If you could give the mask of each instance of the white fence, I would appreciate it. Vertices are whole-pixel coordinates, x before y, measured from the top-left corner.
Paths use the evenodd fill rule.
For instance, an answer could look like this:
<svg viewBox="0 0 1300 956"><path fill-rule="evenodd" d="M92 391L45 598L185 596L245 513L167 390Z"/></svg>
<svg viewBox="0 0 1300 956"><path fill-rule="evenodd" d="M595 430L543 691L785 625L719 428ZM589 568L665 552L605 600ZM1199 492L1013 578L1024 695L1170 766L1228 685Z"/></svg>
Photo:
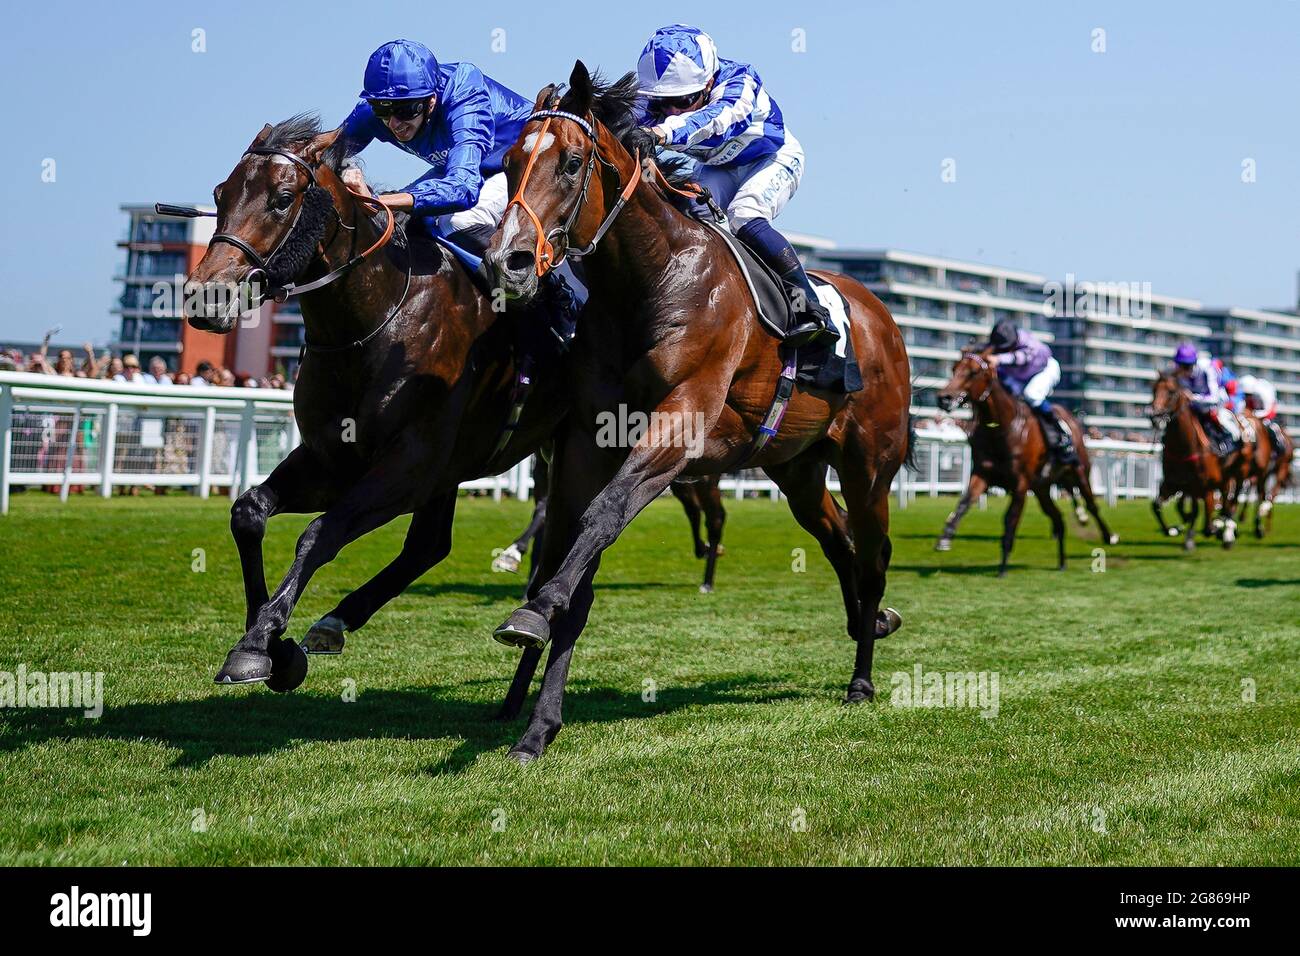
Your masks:
<svg viewBox="0 0 1300 956"><path fill-rule="evenodd" d="M8 512L11 486L36 486L56 490L65 501L72 491L92 488L107 498L116 486L184 487L205 498L218 489L234 497L264 479L299 441L290 392L264 389L138 385L26 373L0 372L0 515ZM917 470L903 470L892 488L901 507L919 496L961 493L970 477L971 455L963 434L957 429L918 432ZM1090 439L1093 487L1111 505L1120 499L1151 498L1160 482L1159 444ZM463 484L463 489L528 498L534 483L526 460L503 474ZM723 478L721 488L738 498L750 493L779 495L774 485L761 471L750 469ZM838 492L838 481L832 472L828 485Z"/></svg>

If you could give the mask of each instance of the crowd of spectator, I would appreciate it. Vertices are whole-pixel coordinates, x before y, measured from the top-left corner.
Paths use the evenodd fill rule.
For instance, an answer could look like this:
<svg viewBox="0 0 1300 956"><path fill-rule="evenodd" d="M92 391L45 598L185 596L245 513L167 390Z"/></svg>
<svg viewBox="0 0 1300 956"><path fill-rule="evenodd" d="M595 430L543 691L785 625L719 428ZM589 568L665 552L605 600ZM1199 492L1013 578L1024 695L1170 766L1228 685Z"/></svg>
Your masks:
<svg viewBox="0 0 1300 956"><path fill-rule="evenodd" d="M280 372L257 376L201 361L194 374L172 370L164 357L156 355L149 359L147 369L142 367L138 357L131 352L116 356L107 350L98 355L88 342L84 347L85 356L79 362L71 349L60 349L52 362L49 357L48 337L38 350L27 355L17 348L0 348L0 371L24 371L32 373L152 385L176 385L198 387L215 386L284 389L293 387Z"/></svg>

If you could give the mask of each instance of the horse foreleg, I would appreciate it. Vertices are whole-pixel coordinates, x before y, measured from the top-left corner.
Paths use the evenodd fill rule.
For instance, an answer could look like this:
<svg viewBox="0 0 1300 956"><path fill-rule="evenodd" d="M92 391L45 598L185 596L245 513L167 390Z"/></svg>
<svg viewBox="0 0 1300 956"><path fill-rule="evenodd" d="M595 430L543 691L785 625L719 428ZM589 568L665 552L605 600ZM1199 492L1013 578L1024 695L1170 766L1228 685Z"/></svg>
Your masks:
<svg viewBox="0 0 1300 956"><path fill-rule="evenodd" d="M273 690L292 690L306 674L305 652L291 641L281 640L294 607L313 574L336 556L346 544L423 504L422 498L440 473L452 443L436 443L434 449L425 453L423 442L399 441L364 477L321 515L310 522L298 540L292 564L276 590L257 612L253 624L229 653L215 680L219 683L245 683L268 681Z"/></svg>
<svg viewBox="0 0 1300 956"><path fill-rule="evenodd" d="M1085 468L1079 465L1076 469L1076 481L1088 513L1096 521L1101 541L1108 545L1114 545L1119 543L1119 536L1113 533L1102 516L1094 493L1090 483L1090 478ZM1157 517L1163 527L1163 517L1157 507Z"/></svg>
<svg viewBox="0 0 1300 956"><path fill-rule="evenodd" d="M1005 577L1007 573L1009 558L1023 511L1027 493L1027 486L1023 481L1011 492L1011 501L1004 517L1004 528L1001 544L1001 559L998 573L998 577Z"/></svg>
<svg viewBox="0 0 1300 956"><path fill-rule="evenodd" d="M354 632L364 626L375 612L399 595L423 574L446 558L450 552L452 525L457 497L454 491L439 496L415 511L399 555L374 577L342 599L334 609L312 625L302 643L308 653L335 654L342 652L345 632Z"/></svg>
<svg viewBox="0 0 1300 956"><path fill-rule="evenodd" d="M704 593L712 592L714 588L714 578L717 559L723 552L721 541L726 514L717 477L712 477L699 485L699 496L704 513L704 520L707 533L707 549L704 579L700 589Z"/></svg>
<svg viewBox="0 0 1300 956"><path fill-rule="evenodd" d="M1052 534L1057 543L1058 559L1058 570L1064 571L1066 567L1065 538L1065 524L1060 511L1051 497L1050 487L1043 485L1035 485L1033 490L1040 507L1051 523L1052 527Z"/></svg>
<svg viewBox="0 0 1300 956"><path fill-rule="evenodd" d="M958 525L973 502L986 492L989 484L985 478L973 472L967 486L953 512L948 516L940 536L935 546L935 550L943 552L951 550L951 543L956 533Z"/></svg>
<svg viewBox="0 0 1300 956"><path fill-rule="evenodd" d="M276 514L316 511L323 507L333 491L326 477L327 472L304 445L292 450L263 483L245 492L232 504L230 526L240 559L246 602L246 629L252 627L257 614L269 599L266 583L262 547L267 521Z"/></svg>

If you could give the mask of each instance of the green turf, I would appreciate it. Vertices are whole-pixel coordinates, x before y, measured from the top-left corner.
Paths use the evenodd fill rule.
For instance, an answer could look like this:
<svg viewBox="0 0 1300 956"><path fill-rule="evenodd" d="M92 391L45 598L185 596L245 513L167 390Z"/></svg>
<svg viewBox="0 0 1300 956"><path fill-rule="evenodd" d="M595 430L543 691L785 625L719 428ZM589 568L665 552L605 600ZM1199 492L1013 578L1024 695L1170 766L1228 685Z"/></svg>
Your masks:
<svg viewBox="0 0 1300 956"><path fill-rule="evenodd" d="M521 769L504 756L524 726L491 721L517 657L489 636L515 605L520 579L488 572L492 548L506 544L528 516L526 503L462 500L453 555L354 636L342 658L314 658L306 684L292 695L213 686L211 677L241 630L242 590L224 502L179 497L58 502L49 495L24 494L0 525L0 670L104 671L106 711L98 722L52 710L0 710L0 863L83 864L244 863L741 864L876 863L941 864L1295 864L1300 861L1300 640L1300 508L1280 507L1274 538L1188 555L1156 534L1144 504L1111 509L1123 542L1105 551L1105 573L1093 573L1092 530L1070 536L1070 571L1056 573L1044 518L1028 513L1010 578L994 579L1001 501L971 515L951 554L930 549L951 500L921 500L895 515L895 568L887 595L907 623L877 648L875 704L841 706L852 658L833 572L784 506L765 499L731 503L717 594L702 597L679 506L657 501L605 558L591 622L576 652L563 731L542 761ZM890 704L892 673L923 671L997 672L1000 695L996 718L971 708L907 708ZM314 580L292 623L295 635L396 553L405 520L357 542ZM277 518L267 539L268 568L280 572L306 519ZM807 550L807 572L793 572L794 548ZM206 572L192 572L194 548L206 551Z"/></svg>

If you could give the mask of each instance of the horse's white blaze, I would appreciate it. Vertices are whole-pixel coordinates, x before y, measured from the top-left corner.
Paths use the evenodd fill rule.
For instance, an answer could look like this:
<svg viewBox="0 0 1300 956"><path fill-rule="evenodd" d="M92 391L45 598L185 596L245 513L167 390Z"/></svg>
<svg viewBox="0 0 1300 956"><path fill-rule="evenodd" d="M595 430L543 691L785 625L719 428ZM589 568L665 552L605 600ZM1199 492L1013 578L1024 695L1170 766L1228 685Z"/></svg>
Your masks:
<svg viewBox="0 0 1300 956"><path fill-rule="evenodd" d="M523 144L524 153L531 154L538 141L538 132L528 133ZM543 152L549 148L554 143L555 139L554 134L547 132L541 141L540 148Z"/></svg>
<svg viewBox="0 0 1300 956"><path fill-rule="evenodd" d="M511 206L502 222L502 237L498 248L509 250L519 232L519 220L524 214L518 206Z"/></svg>

